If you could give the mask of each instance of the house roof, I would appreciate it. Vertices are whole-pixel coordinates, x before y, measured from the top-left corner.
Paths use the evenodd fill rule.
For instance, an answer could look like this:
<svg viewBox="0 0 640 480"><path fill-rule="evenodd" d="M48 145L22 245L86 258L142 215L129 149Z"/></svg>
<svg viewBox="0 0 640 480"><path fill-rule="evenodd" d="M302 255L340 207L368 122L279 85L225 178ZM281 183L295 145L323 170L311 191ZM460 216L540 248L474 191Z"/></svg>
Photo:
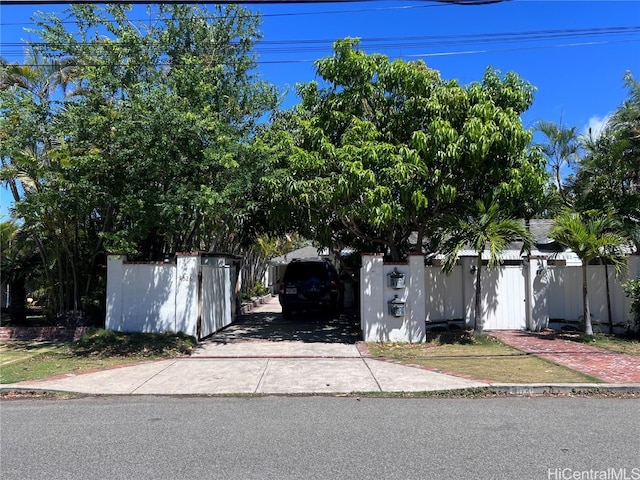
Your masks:
<svg viewBox="0 0 640 480"><path fill-rule="evenodd" d="M328 253L326 253L326 249L319 249L316 247L310 246L306 246L293 251L281 256L273 258L270 263L273 265L286 264L295 259L315 259L322 258L328 256Z"/></svg>

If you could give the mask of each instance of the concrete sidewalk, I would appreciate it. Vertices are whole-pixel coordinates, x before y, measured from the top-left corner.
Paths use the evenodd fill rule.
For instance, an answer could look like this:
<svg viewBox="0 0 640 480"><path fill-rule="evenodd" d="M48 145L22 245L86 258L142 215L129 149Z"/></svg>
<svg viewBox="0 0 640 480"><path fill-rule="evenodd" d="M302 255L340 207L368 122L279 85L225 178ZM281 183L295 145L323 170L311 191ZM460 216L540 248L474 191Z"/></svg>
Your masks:
<svg viewBox="0 0 640 480"><path fill-rule="evenodd" d="M484 383L366 357L361 354L356 345L294 342L247 342L226 344L206 343L190 357L144 363L89 373L3 385L3 389L30 389L74 392L88 394L151 394L170 395L193 394L312 394L366 392L410 392L457 389L488 386Z"/></svg>
<svg viewBox="0 0 640 480"><path fill-rule="evenodd" d="M74 392L84 394L171 395L280 394L342 394L372 392L415 392L451 390L488 387L518 395L525 395L554 391L570 391L592 389L606 389L640 392L640 385L634 376L620 376L605 380L619 383L597 384L531 385L495 384L436 372L423 368L372 358L358 348L358 344L341 341L353 335L341 331L338 326L326 337L335 341L317 341L321 334L290 333L291 324L269 325L282 320L279 316L280 307L276 299L257 307L251 312L262 316L252 324L240 322L199 344L191 356L124 366L88 373L67 375L39 380L0 385L1 390L29 390ZM527 332L491 332L499 338L525 351L532 347L531 342L542 342ZM585 354L583 346L572 346L571 354L567 356L567 346L561 342L564 356L552 359L562 364L577 359L576 353ZM592 366L599 363L603 369L611 369L611 362L595 362L593 353L588 351ZM630 370L628 364L624 364L627 375L637 372L637 363ZM256 335L256 324L262 327L266 323L267 327ZM596 359L612 357L599 354ZM594 377L605 378L590 372ZM547 346L553 344L545 340ZM538 351L541 356L546 352Z"/></svg>

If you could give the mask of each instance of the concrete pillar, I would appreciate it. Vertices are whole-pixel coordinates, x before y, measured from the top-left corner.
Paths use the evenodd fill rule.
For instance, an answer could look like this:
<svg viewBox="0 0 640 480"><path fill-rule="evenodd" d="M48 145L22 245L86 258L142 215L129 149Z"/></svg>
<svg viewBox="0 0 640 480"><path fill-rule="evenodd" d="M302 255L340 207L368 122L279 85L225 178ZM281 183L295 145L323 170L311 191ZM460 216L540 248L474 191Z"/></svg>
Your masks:
<svg viewBox="0 0 640 480"><path fill-rule="evenodd" d="M188 335L197 336L197 324L199 313L199 271L200 257L193 254L177 254L176 261L176 288L175 311L175 332L183 332Z"/></svg>
<svg viewBox="0 0 640 480"><path fill-rule="evenodd" d="M123 327L122 306L122 287L124 272L124 262L127 256L115 255L109 255L107 259L107 284L106 307L105 327L107 330L122 331Z"/></svg>
<svg viewBox="0 0 640 480"><path fill-rule="evenodd" d="M362 265L360 273L360 280L361 290L360 294L361 316L361 326L363 334L364 341L381 341L385 334L381 330L381 323L385 315L384 283L383 258L382 254L362 254Z"/></svg>
<svg viewBox="0 0 640 480"><path fill-rule="evenodd" d="M408 341L414 343L422 343L426 341L426 304L424 256L421 254L414 254L409 256L409 272L407 302L407 329Z"/></svg>

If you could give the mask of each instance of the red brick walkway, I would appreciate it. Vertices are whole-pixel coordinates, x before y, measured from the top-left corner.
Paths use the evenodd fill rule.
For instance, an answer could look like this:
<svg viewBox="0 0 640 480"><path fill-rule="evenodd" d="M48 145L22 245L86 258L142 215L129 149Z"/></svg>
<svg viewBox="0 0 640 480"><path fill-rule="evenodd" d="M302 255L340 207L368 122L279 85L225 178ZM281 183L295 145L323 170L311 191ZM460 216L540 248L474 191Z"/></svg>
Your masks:
<svg viewBox="0 0 640 480"><path fill-rule="evenodd" d="M545 333L541 334L522 331L492 331L488 333L507 344L525 352L547 359L553 362L581 372L609 383L640 383L640 357L619 353L577 342L558 338L552 333Z"/></svg>

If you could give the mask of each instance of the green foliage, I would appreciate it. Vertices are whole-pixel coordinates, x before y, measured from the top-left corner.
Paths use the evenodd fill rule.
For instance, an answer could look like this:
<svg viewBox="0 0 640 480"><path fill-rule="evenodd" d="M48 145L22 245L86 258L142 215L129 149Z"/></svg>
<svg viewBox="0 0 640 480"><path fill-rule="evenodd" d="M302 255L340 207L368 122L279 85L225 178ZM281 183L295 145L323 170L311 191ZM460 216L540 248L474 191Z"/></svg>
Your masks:
<svg viewBox="0 0 640 480"><path fill-rule="evenodd" d="M640 226L638 222L638 213L640 209L640 123L640 84L629 73L625 79L629 92L628 98L614 113L603 130L599 135L590 135L582 140L586 154L577 168L575 178L571 186L575 201L575 209L582 211L594 209L613 212L620 221L625 232L632 240L637 250L640 246Z"/></svg>
<svg viewBox="0 0 640 480"><path fill-rule="evenodd" d="M599 258L611 262L619 273L627 265L622 248L630 242L621 229L619 221L610 213L596 211L580 212L565 210L557 217L551 230L549 236L565 246L572 249L585 265L595 258Z"/></svg>
<svg viewBox="0 0 640 480"><path fill-rule="evenodd" d="M253 297L259 297L267 295L269 293L268 289L264 286L262 282L257 282L250 292L250 296Z"/></svg>
<svg viewBox="0 0 640 480"><path fill-rule="evenodd" d="M565 210L557 217L549 235L553 239L572 250L582 260L583 308L584 332L588 335L593 335L588 293L587 272L589 262L594 259L599 258L612 263L618 273L626 266L626 260L624 256L623 247L629 244L629 239L621 229L619 221L610 213L594 211L584 212L576 212L569 210Z"/></svg>
<svg viewBox="0 0 640 480"><path fill-rule="evenodd" d="M632 322L629 329L637 334L640 333L640 278L627 281L623 286L627 295L631 300L631 310Z"/></svg>
<svg viewBox="0 0 640 480"><path fill-rule="evenodd" d="M193 337L180 333L153 334L149 333L126 333L97 329L85 335L69 347L74 355L83 356L105 357L122 356L138 356L145 357L172 356L189 354L197 343Z"/></svg>
<svg viewBox="0 0 640 480"><path fill-rule="evenodd" d="M22 68L2 62L0 89L0 180L8 183L16 201L14 212L41 261L44 282L57 311L82 310L84 299L104 299L106 253L124 253L139 259L158 260L175 252L197 250L233 252L254 239L255 200L250 192L259 179L262 155L249 141L256 131L258 120L277 105L277 91L257 76L253 46L260 37L258 16L239 6L216 7L214 13L189 5L159 5L155 22L129 20L130 5L119 4L71 5L64 18L49 13L40 15L33 33L41 38L31 45L33 64Z"/></svg>
<svg viewBox="0 0 640 480"><path fill-rule="evenodd" d="M545 156L547 160L547 165L555 182L555 186L565 206L570 206L572 201L566 192L563 171L567 168L571 168L578 162L579 156L579 141L577 132L575 127L567 127L563 125L543 120L536 123L536 129L542 133L547 139L538 145Z"/></svg>
<svg viewBox="0 0 640 480"><path fill-rule="evenodd" d="M491 194L500 197L501 205L515 215L531 216L547 182L541 156L527 148L533 135L523 128L519 116L532 102L534 88L512 72L504 76L489 68L481 81L463 87L455 81L446 81L422 62L391 61L381 54L368 55L357 49L358 40L345 38L334 43L334 55L316 61L316 67L324 85L313 82L299 86L300 104L285 115L280 116L264 141L274 151L272 172L264 177L267 206L274 214L274 223L286 225L323 244L348 245L371 251L389 251L396 260L408 254L410 233L419 231L418 245L437 232L445 215L458 213L476 200Z"/></svg>

